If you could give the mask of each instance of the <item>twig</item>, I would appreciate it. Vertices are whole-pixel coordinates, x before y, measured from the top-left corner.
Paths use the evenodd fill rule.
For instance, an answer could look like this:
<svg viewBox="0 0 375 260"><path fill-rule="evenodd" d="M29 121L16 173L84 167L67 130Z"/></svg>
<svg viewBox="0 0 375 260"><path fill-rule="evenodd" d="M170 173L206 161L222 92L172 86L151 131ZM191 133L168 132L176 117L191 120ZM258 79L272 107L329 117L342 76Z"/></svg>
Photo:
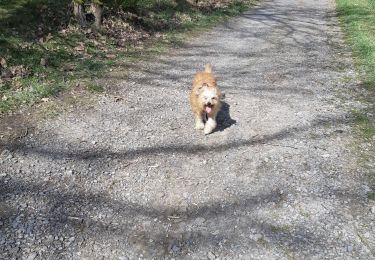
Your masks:
<svg viewBox="0 0 375 260"><path fill-rule="evenodd" d="M278 147L282 147L296 149L296 150L299 149L299 148L291 146L285 145L280 145L272 144L268 144L264 143L264 145L266 145Z"/></svg>
<svg viewBox="0 0 375 260"><path fill-rule="evenodd" d="M170 215L172 216L168 216L167 218L172 219L179 219L180 217L181 216L176 216Z"/></svg>

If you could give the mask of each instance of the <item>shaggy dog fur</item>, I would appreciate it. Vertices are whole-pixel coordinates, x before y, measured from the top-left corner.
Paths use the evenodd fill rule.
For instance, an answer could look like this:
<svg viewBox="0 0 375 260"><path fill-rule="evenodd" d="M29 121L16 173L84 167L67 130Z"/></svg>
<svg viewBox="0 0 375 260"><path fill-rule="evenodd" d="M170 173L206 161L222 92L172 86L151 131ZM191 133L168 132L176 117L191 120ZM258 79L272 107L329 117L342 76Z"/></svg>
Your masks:
<svg viewBox="0 0 375 260"><path fill-rule="evenodd" d="M217 114L220 109L221 105L220 98L221 100L221 94L219 89L218 89L216 80L212 72L212 68L210 64L206 64L204 72L198 72L193 80L193 84L191 93L190 97L191 107L193 112L195 116L195 129L204 129L204 134L210 134L217 127L216 118ZM205 124L204 121L207 114L207 121Z"/></svg>

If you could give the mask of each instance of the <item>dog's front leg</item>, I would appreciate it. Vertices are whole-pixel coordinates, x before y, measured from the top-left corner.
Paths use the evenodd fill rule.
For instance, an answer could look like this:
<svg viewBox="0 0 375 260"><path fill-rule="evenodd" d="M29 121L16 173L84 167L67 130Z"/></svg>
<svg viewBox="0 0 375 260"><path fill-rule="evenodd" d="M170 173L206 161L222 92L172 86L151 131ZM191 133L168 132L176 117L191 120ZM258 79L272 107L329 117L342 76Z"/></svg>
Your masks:
<svg viewBox="0 0 375 260"><path fill-rule="evenodd" d="M201 130L204 129L205 125L204 126L203 118L202 114L197 114L199 113L195 114L195 129Z"/></svg>
<svg viewBox="0 0 375 260"><path fill-rule="evenodd" d="M204 127L204 134L207 134L205 135L212 133L212 132L216 127L217 126L216 119L216 113L215 115L209 116L208 115L208 119L205 126Z"/></svg>

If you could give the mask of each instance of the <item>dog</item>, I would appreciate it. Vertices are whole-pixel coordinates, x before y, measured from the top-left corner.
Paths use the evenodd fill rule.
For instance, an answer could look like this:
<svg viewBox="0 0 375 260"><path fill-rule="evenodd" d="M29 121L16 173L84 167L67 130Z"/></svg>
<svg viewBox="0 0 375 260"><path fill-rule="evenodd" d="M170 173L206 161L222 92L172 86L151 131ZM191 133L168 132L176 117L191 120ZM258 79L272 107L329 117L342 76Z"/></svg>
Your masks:
<svg viewBox="0 0 375 260"><path fill-rule="evenodd" d="M217 125L216 118L217 114L221 107L221 99L222 95L217 85L217 81L212 72L212 67L209 63L205 65L205 70L196 74L193 83L191 92L190 97L191 108L194 114L195 118L195 128L200 130L204 129L204 134L209 134L213 132ZM207 118L206 124L205 122L204 124L206 116Z"/></svg>

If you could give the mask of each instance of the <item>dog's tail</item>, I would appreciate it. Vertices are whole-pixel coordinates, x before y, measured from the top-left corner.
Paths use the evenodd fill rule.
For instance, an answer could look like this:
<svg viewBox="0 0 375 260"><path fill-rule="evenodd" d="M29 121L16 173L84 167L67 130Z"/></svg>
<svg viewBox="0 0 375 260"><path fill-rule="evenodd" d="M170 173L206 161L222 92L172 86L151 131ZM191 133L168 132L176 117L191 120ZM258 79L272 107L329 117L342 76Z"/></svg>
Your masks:
<svg viewBox="0 0 375 260"><path fill-rule="evenodd" d="M205 72L210 73L212 73L212 68L211 64L206 64L205 67Z"/></svg>

